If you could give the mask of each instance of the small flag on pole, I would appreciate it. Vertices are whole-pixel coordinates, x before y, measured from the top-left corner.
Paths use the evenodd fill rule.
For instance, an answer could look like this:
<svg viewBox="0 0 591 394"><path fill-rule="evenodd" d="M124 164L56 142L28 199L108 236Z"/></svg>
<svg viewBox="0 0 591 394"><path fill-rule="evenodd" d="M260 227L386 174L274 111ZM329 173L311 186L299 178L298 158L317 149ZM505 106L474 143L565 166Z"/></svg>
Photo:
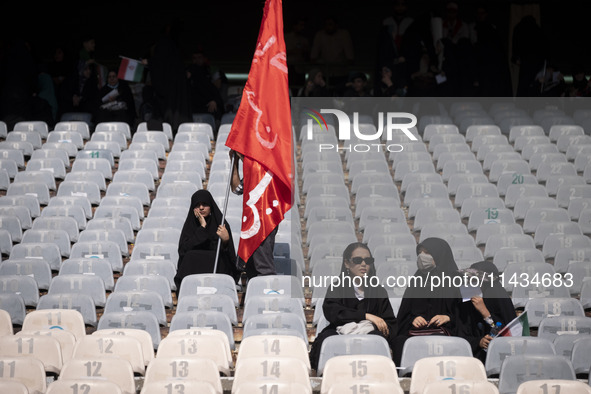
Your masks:
<svg viewBox="0 0 591 394"><path fill-rule="evenodd" d="M527 311L525 311L510 322L500 331L499 330L498 336L530 336L529 324L527 316Z"/></svg>
<svg viewBox="0 0 591 394"><path fill-rule="evenodd" d="M133 82L137 82L141 81L143 74L144 69L144 65L140 61L133 59L121 56L122 59L120 65L118 72L118 78L124 80Z"/></svg>

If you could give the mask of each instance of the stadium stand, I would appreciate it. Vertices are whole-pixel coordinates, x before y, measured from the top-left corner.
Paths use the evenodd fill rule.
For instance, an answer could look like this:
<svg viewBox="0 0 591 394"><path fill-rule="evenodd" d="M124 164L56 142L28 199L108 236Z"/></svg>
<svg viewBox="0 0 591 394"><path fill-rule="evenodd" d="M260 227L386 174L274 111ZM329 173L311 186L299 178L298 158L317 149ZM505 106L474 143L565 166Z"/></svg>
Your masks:
<svg viewBox="0 0 591 394"><path fill-rule="evenodd" d="M313 145L321 140L295 139L297 200L278 237L290 245L285 251L276 246L276 255L296 260L298 274L255 278L246 283L216 273L187 276L178 294L174 285L180 232L192 191L207 187L221 204L230 167L223 141L226 136L214 123L191 121L174 130L166 124L163 132L150 131L145 123L132 130L115 123L92 126L83 121L63 121L50 128L31 121L0 134L0 209L0 374L0 392L59 393L75 384L83 392L157 393L176 390L223 393L274 392L334 393L346 390L413 393L466 392L540 392L544 384L564 390L588 390L590 317L591 249L589 238L591 154L584 147L589 145L588 130L577 124L553 124L541 115L515 107L498 112L492 104L490 108L448 107L440 117L419 117L419 141L404 144L405 152L370 156L356 152L316 152ZM506 286L518 312L527 311L532 337L495 337L488 350L486 362L478 366L464 338L430 337L407 341L402 364L394 367L386 344L374 351L369 345L335 343L355 339L339 337L327 342L319 371L312 371L306 354L317 333L327 324L321 312L325 288L305 285L301 275L321 276L339 271L343 246L360 239L370 245L380 277L411 275L416 268L416 244L431 235L447 239L461 268L486 258L507 276L537 273L553 279L573 277L573 285ZM228 219L236 235L241 221L240 198L229 195ZM518 384L531 371L521 370L528 365L542 366L534 381ZM398 305L404 289L388 289L393 306ZM30 349L44 351L39 357L15 358ZM522 117L512 122L502 120L508 110ZM463 381L435 381L460 375ZM102 380L92 379L100 364ZM118 354L122 360L113 363L109 357ZM336 134L321 137L334 143ZM579 119L567 113L562 121ZM133 343L133 352L121 346Z"/></svg>

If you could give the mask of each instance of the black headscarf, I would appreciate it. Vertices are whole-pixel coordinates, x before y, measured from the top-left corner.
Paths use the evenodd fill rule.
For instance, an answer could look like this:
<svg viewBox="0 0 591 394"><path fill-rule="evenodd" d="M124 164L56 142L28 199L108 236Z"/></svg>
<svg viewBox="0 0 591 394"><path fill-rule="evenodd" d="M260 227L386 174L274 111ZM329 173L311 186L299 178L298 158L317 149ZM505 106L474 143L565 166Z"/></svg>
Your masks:
<svg viewBox="0 0 591 394"><path fill-rule="evenodd" d="M444 298L455 298L459 294L453 286L436 286L431 290L431 284L427 279L429 276L433 277L436 276L441 278L443 275L451 277L455 276L458 271L458 267L456 263L450 246L445 240L433 237L426 239L417 245L416 249L417 255L423 248L434 258L435 266L432 270L427 272L419 269L415 272L415 276L419 276L426 279L424 286L419 286L409 287L405 293L405 298L407 295L416 298L429 298L433 297Z"/></svg>
<svg viewBox="0 0 591 394"><path fill-rule="evenodd" d="M371 257L371 252L366 244L355 242L348 245L343 254L343 259L339 276L339 278L348 277L352 280L354 276L350 274L349 270L346 265L346 262L350 257L354 250L361 248L365 249L369 252ZM345 286L341 281L341 286L334 287L331 295L335 297L352 298L356 298L354 292L353 286ZM364 298L380 298L384 296L387 298L387 294L381 285L379 287L367 286L364 290ZM367 273L367 280L363 282L371 283L373 278L373 283L379 283L379 280L376 275L375 264L371 264Z"/></svg>
<svg viewBox="0 0 591 394"><path fill-rule="evenodd" d="M435 286L431 288L430 277L445 275L451 277L457 275L458 268L453 256L451 248L445 240L438 238L427 238L417 246L417 255L423 247L433 258L436 265L429 273L418 269L414 276L426 279L422 284L417 281L416 286L409 285L405 291L398 314L399 328L399 335L405 335L412 327L412 322L417 316L421 316L428 322L434 315L446 315L450 316L450 322L444 325L449 330L455 334L456 319L458 312L459 303L461 299L459 289L452 286Z"/></svg>
<svg viewBox="0 0 591 394"><path fill-rule="evenodd" d="M492 262L482 261L472 264L470 268L488 274L493 274L493 281L483 281L482 290L484 302L492 317L495 322L500 322L504 325L508 323L516 317L516 314L514 306L507 292L498 279L499 272L497 267Z"/></svg>

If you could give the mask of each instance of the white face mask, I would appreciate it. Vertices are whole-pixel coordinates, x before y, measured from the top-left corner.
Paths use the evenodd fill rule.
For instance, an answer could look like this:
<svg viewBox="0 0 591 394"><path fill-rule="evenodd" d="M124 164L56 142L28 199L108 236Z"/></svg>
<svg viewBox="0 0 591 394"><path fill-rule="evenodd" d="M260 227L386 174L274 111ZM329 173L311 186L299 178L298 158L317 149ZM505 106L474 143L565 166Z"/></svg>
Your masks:
<svg viewBox="0 0 591 394"><path fill-rule="evenodd" d="M421 252L417 257L417 265L419 270L424 271L430 271L436 267L433 257L431 255Z"/></svg>

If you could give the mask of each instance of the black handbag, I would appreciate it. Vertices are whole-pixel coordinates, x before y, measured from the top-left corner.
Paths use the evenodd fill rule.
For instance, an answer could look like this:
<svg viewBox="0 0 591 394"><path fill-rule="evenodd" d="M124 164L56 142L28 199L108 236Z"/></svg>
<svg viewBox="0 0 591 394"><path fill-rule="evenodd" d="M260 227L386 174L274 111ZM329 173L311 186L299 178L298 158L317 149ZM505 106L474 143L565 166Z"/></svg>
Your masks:
<svg viewBox="0 0 591 394"><path fill-rule="evenodd" d="M432 328L412 329L408 331L408 336L427 336L434 335L447 336L451 336L449 330L444 327L435 327L437 328Z"/></svg>

